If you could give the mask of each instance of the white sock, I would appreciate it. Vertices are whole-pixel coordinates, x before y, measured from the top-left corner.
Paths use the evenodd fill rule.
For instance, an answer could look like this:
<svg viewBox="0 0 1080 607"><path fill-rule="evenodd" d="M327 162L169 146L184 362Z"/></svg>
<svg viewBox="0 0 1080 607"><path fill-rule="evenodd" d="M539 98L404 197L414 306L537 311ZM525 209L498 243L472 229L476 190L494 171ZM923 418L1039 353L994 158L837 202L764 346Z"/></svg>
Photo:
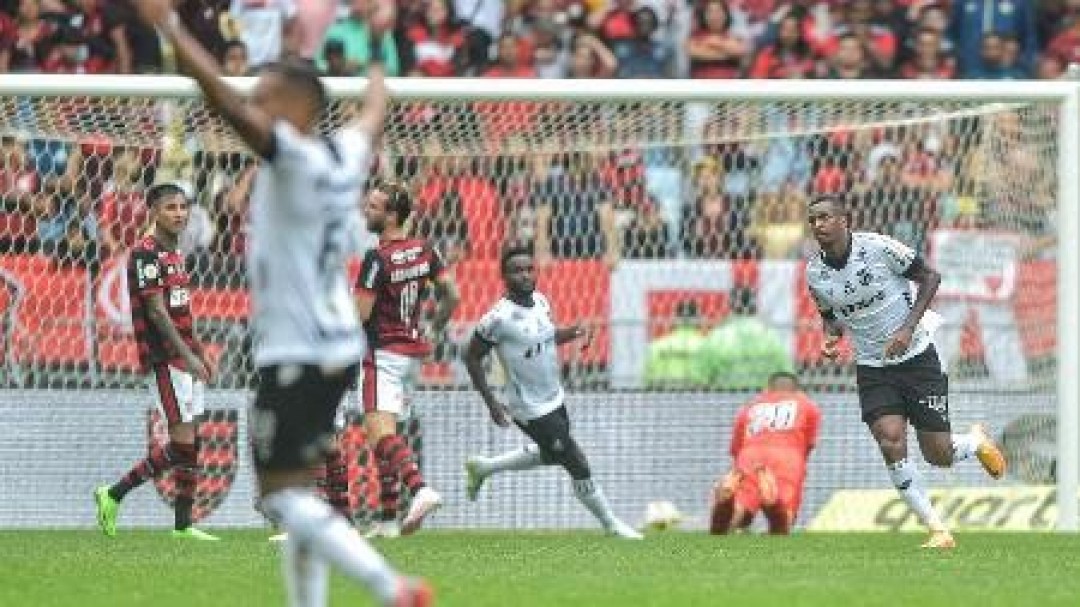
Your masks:
<svg viewBox="0 0 1080 607"><path fill-rule="evenodd" d="M974 456L979 444L979 439L971 432L966 434L952 434L951 438L952 442L953 458L954 463L969 459Z"/></svg>
<svg viewBox="0 0 1080 607"><path fill-rule="evenodd" d="M887 465L892 482L905 501L919 517L921 521L933 531L945 531L947 528L934 507L921 482L917 467L903 459Z"/></svg>
<svg viewBox="0 0 1080 607"><path fill-rule="evenodd" d="M573 487L575 495L579 500L600 522L605 529L611 528L617 520L602 490L591 480L573 480Z"/></svg>
<svg viewBox="0 0 1080 607"><path fill-rule="evenodd" d="M303 543L290 536L284 545L283 565L290 607L325 607L328 603L329 566L324 560L318 557Z"/></svg>
<svg viewBox="0 0 1080 607"><path fill-rule="evenodd" d="M511 451L488 458L477 459L479 471L482 475L487 476L500 472L525 470L538 467L543 465L541 453L535 445L528 445L520 449Z"/></svg>
<svg viewBox="0 0 1080 607"><path fill-rule="evenodd" d="M295 541L308 548L315 559L322 560L334 565L346 576L364 584L381 602L388 603L393 600L397 591L398 575L375 550L370 547L342 517L333 512L328 504L314 496L311 492L299 489L286 489L274 493L263 499L264 510L289 534L289 542Z"/></svg>

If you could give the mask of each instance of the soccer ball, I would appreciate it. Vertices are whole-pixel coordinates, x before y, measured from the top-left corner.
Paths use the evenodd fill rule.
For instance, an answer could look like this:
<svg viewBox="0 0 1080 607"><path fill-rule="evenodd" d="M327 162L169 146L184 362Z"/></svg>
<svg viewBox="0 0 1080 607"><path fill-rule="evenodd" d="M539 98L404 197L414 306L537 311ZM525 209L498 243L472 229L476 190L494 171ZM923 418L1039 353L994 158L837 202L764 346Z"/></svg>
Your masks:
<svg viewBox="0 0 1080 607"><path fill-rule="evenodd" d="M683 515L671 501L654 501L647 504L644 517L645 525L648 529L658 531L664 531L678 528L683 519Z"/></svg>

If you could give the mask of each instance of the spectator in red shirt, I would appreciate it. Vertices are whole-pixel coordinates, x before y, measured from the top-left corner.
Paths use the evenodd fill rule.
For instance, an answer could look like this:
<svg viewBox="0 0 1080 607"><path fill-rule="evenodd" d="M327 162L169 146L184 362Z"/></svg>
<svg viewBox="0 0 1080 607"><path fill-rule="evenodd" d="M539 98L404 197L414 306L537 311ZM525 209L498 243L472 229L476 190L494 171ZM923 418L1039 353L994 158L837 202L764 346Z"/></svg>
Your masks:
<svg viewBox="0 0 1080 607"><path fill-rule="evenodd" d="M915 38L914 56L903 64L900 69L900 77L906 79L926 79L937 80L952 79L956 77L957 70L955 61L951 57L943 55L940 34L932 29L920 29Z"/></svg>
<svg viewBox="0 0 1080 607"><path fill-rule="evenodd" d="M823 64L819 67L819 77L830 79L862 79L872 77L872 73L869 69L865 46L855 34L848 33L839 38L836 52L829 58L827 63Z"/></svg>
<svg viewBox="0 0 1080 607"><path fill-rule="evenodd" d="M104 0L77 0L77 9L72 22L80 33L86 45L87 63L87 71L93 73L111 72L125 74L132 72L133 59L128 41L126 27L123 19L124 15L118 12L115 6L107 6Z"/></svg>
<svg viewBox="0 0 1080 607"><path fill-rule="evenodd" d="M1070 63L1080 63L1080 16L1073 17L1067 28L1060 31L1050 42L1046 50L1046 54L1054 57L1066 65Z"/></svg>
<svg viewBox="0 0 1080 607"><path fill-rule="evenodd" d="M756 79L801 79L813 77L815 62L809 43L805 39L797 16L789 14L779 22L777 42L761 49L754 59L749 76Z"/></svg>
<svg viewBox="0 0 1080 607"><path fill-rule="evenodd" d="M722 0L707 0L695 12L695 24L693 32L686 42L685 47L690 59L690 78L737 78L741 72L742 62L749 52L749 46L746 41L734 36L731 31L732 18L727 3Z"/></svg>
<svg viewBox="0 0 1080 607"><path fill-rule="evenodd" d="M523 46L531 52L531 46L523 45L522 41L510 34L505 34L499 38L497 49L497 57L495 63L485 70L482 76L496 78L535 78L537 74L530 57L522 55Z"/></svg>
<svg viewBox="0 0 1080 607"><path fill-rule="evenodd" d="M19 0L17 16L13 24L14 29L10 33L5 32L3 47L0 51L0 72L39 72L50 50L50 42L57 30L56 26L53 22L42 19L39 0Z"/></svg>
<svg viewBox="0 0 1080 607"><path fill-rule="evenodd" d="M893 70L898 47L896 36L889 28L871 23L870 19L873 14L870 0L853 0L847 6L844 13L846 24L834 30L833 36L823 44L820 50L822 55L829 57L838 51L838 45L845 36L852 35L862 44L868 70L874 74L889 74Z"/></svg>
<svg viewBox="0 0 1080 607"><path fill-rule="evenodd" d="M414 76L441 77L450 77L460 75L460 66L464 64L465 35L453 12L453 5L446 0L428 0L424 22L413 25L406 30L406 43L403 47L403 64L410 66L406 72Z"/></svg>
<svg viewBox="0 0 1080 607"><path fill-rule="evenodd" d="M588 34L581 34L574 40L571 53L568 77L573 79L594 78L610 78L616 73L618 66L617 60L613 53L599 40Z"/></svg>
<svg viewBox="0 0 1080 607"><path fill-rule="evenodd" d="M598 12L589 20L592 28L598 32L601 38L609 44L619 40L628 40L634 37L633 15L636 8L636 0L614 0L611 6L603 12Z"/></svg>

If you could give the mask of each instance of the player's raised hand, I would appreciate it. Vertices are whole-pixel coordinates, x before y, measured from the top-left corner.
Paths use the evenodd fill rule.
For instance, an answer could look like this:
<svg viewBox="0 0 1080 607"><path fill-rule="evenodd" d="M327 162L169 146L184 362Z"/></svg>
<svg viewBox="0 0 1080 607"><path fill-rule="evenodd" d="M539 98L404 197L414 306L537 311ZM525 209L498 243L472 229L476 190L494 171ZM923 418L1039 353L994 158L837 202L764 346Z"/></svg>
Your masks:
<svg viewBox="0 0 1080 607"><path fill-rule="evenodd" d="M884 359L890 359L899 356L907 352L913 337L914 330L906 327L904 327L894 334L887 343L884 349Z"/></svg>
<svg viewBox="0 0 1080 607"><path fill-rule="evenodd" d="M499 427L506 428L510 426L510 417L509 412L505 405L497 401L494 400L487 403L492 421Z"/></svg>
<svg viewBox="0 0 1080 607"><path fill-rule="evenodd" d="M823 356L829 359L835 359L839 354L839 343L842 337L841 335L827 334L821 350Z"/></svg>
<svg viewBox="0 0 1080 607"><path fill-rule="evenodd" d="M174 0L135 0L133 3L140 16L144 22L153 27L160 27L165 25L173 18L174 12Z"/></svg>

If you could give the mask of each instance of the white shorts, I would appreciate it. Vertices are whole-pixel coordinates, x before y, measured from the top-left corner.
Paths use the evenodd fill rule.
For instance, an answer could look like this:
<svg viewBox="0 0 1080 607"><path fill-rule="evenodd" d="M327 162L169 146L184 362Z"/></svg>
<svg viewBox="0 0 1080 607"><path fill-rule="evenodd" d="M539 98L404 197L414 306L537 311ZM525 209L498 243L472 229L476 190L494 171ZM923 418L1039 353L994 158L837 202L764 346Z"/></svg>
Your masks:
<svg viewBox="0 0 1080 607"><path fill-rule="evenodd" d="M363 362L362 386L359 392L362 407L364 412L377 411L392 413L400 418L408 415L411 396L417 382L422 362L420 358L376 349Z"/></svg>
<svg viewBox="0 0 1080 607"><path fill-rule="evenodd" d="M151 393L157 404L159 410L168 424L184 423L191 422L204 413L204 395L205 385L196 379L189 373L165 364L153 365L149 379Z"/></svg>

